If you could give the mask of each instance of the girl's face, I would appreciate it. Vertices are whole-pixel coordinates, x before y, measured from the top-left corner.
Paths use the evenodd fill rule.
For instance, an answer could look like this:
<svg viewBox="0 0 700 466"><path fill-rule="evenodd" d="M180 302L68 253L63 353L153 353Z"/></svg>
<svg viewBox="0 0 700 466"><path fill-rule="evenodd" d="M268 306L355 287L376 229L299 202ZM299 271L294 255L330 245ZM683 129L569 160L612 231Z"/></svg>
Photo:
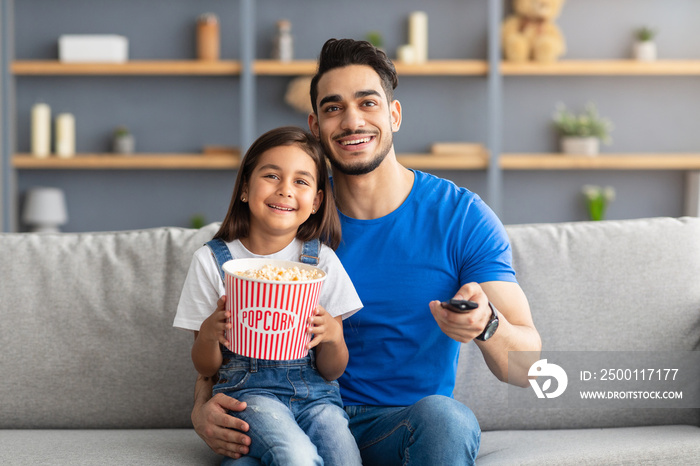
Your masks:
<svg viewBox="0 0 700 466"><path fill-rule="evenodd" d="M295 237L299 226L307 220L313 211L317 211L323 199L323 192L317 188L317 170L313 159L297 145L275 147L263 153L242 190L242 196L249 204L250 214L250 234L280 237L289 235L289 242Z"/></svg>

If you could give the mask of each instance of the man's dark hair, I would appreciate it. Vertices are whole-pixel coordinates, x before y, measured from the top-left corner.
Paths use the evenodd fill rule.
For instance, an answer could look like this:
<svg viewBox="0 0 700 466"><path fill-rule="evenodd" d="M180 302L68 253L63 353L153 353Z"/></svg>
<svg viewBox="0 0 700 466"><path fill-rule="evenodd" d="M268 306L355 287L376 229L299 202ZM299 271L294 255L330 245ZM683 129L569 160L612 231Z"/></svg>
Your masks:
<svg viewBox="0 0 700 466"><path fill-rule="evenodd" d="M398 79L394 65L384 52L366 41L358 41L350 39L329 39L323 46L318 61L318 67L316 75L311 79L310 94L313 111L317 114L318 83L323 74L333 69L353 65L365 65L371 67L379 76L389 103L393 100L393 90L398 86Z"/></svg>

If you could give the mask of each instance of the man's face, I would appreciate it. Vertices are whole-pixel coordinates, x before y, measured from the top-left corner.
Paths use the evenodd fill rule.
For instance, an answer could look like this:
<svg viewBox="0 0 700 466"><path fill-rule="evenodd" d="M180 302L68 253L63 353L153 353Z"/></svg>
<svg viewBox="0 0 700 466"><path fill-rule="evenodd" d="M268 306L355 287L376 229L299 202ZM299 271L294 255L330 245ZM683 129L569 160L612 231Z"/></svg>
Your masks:
<svg viewBox="0 0 700 466"><path fill-rule="evenodd" d="M400 105L397 100L389 104L378 74L371 67L363 65L351 65L326 72L318 82L318 114L309 116L309 128L320 140L326 154L335 170L348 175L362 175L370 172L379 166L393 147L393 132L398 131L401 118Z"/></svg>

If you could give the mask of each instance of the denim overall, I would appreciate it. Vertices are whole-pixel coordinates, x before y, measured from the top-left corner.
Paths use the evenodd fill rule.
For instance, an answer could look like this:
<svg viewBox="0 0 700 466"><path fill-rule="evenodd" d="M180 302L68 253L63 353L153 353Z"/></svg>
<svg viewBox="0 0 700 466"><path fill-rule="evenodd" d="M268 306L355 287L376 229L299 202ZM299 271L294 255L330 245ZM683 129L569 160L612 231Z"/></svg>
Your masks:
<svg viewBox="0 0 700 466"><path fill-rule="evenodd" d="M348 417L343 409L337 381L326 381L315 367L315 353L312 349L307 356L300 359L279 361L251 358L235 354L222 346L223 362L218 375L219 379L213 388L213 394L222 393L247 403L247 408L241 412L228 413L247 422L251 429L246 433L251 439L249 457L260 458L264 464L295 465L343 465L362 464L355 440L348 427ZM206 243L211 250L224 281L225 277L222 267L225 262L232 259L228 246L219 238ZM318 265L320 245L319 239L304 242L300 262L311 265ZM235 464L234 460L227 458L221 464ZM243 459L237 461L242 464L247 462Z"/></svg>

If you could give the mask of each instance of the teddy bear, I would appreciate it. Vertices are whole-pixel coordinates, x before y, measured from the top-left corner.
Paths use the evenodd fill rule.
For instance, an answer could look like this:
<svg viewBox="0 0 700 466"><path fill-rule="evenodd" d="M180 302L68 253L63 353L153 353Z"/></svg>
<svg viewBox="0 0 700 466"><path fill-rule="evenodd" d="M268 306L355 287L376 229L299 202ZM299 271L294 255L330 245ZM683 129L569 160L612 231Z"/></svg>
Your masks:
<svg viewBox="0 0 700 466"><path fill-rule="evenodd" d="M501 30L502 45L506 60L516 62L524 62L530 60L538 62L554 62L565 53L566 46L564 37L554 20L559 16L565 0L513 0L513 13L504 20Z"/></svg>

